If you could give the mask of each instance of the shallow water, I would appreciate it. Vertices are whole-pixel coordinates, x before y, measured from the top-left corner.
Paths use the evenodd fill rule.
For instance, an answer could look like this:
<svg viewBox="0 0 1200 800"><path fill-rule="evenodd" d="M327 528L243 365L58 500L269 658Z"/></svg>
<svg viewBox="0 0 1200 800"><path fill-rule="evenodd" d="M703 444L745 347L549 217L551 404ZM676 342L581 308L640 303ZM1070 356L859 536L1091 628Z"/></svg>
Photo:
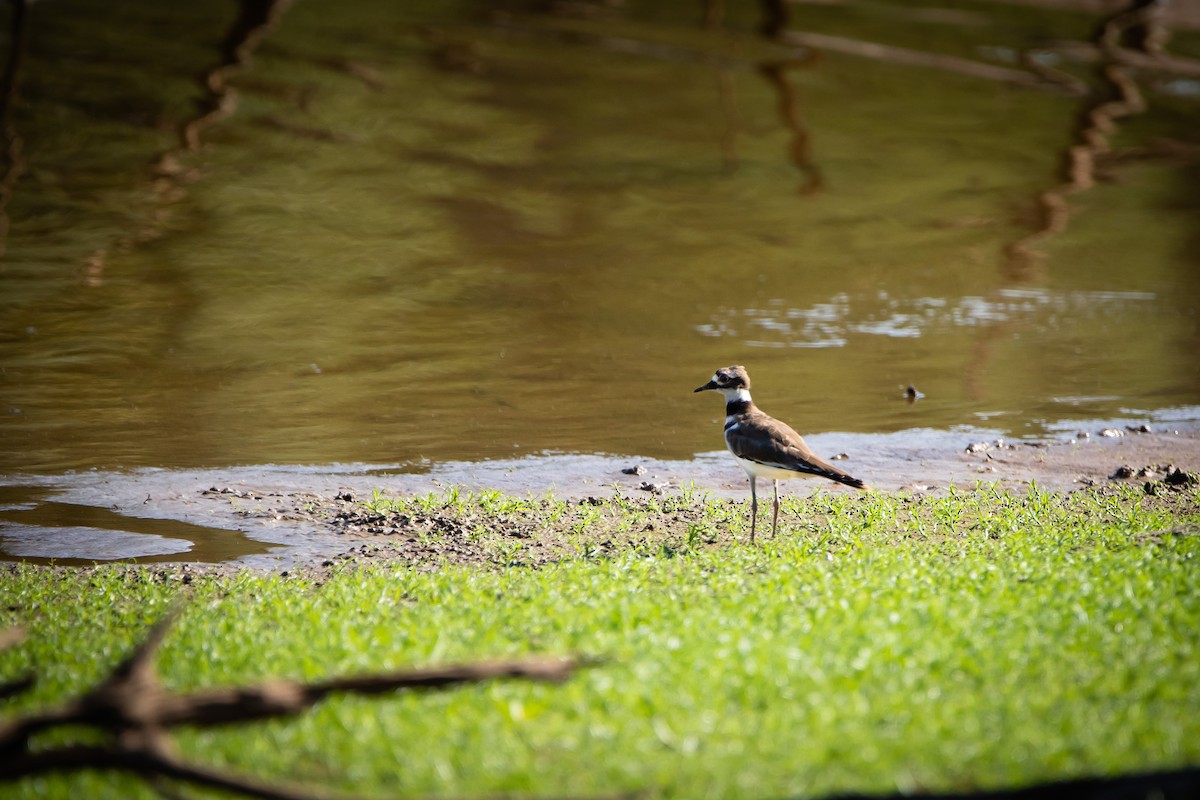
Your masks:
<svg viewBox="0 0 1200 800"><path fill-rule="evenodd" d="M199 525L179 520L159 519L122 513L93 504L65 502L48 497L50 489L44 486L0 485L0 561L18 560L32 563L76 566L101 561L135 560L144 563L189 561L217 563L247 558L277 549L268 544L250 539L237 530Z"/></svg>
<svg viewBox="0 0 1200 800"><path fill-rule="evenodd" d="M1067 185L1063 165L1081 116L1106 90L1090 64L1059 54L1039 56L1093 89L1087 94L880 60L764 40L746 8L705 29L699 3L598 5L586 16L538 12L544 4L355 3L352 9L311 1L287 7L242 69L225 73L227 116L197 117L219 105L198 79L221 61L220 43L235 20L229 3L65 2L33 5L10 131L22 144L0 264L0 473L352 462L428 465L556 452L686 459L719 447L719 403L690 392L722 364L747 364L761 405L802 431L875 433L978 425L1008 436L1041 436L1075 420L1156 414L1194 417L1200 400L1200 100L1188 74L1138 73L1146 111L1116 120L1092 186ZM896 3L796 6L792 30L892 45L1018 71L1018 51L1046 38L1084 38L1096 25L1087 15L1017 6L936 16ZM1176 55L1200 59L1200 33L1180 27L1169 45ZM1058 192L1070 213L1047 221L1046 192ZM912 383L926 396L910 405L900 395Z"/></svg>

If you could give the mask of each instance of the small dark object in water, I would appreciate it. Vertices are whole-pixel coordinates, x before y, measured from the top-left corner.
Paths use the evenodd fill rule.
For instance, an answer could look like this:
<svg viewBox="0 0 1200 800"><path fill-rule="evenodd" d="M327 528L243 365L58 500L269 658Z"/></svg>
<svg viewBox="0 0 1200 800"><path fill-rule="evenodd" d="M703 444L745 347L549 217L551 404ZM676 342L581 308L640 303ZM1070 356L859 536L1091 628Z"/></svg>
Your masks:
<svg viewBox="0 0 1200 800"><path fill-rule="evenodd" d="M847 460L851 457L846 453L839 453L830 457L830 460Z"/></svg>
<svg viewBox="0 0 1200 800"><path fill-rule="evenodd" d="M639 476L645 474L646 470L640 464L632 467L624 468L621 470L622 474Z"/></svg>
<svg viewBox="0 0 1200 800"><path fill-rule="evenodd" d="M1135 472L1133 468L1127 465L1123 465L1118 467L1111 477L1113 479L1126 479L1134 476Z"/></svg>
<svg viewBox="0 0 1200 800"><path fill-rule="evenodd" d="M1126 429L1131 432L1138 433L1152 433L1153 431L1151 427L1147 424L1142 424L1138 426L1127 425Z"/></svg>
<svg viewBox="0 0 1200 800"><path fill-rule="evenodd" d="M924 397L924 394L917 389L914 385L908 385L905 390L904 395L908 402L911 404Z"/></svg>

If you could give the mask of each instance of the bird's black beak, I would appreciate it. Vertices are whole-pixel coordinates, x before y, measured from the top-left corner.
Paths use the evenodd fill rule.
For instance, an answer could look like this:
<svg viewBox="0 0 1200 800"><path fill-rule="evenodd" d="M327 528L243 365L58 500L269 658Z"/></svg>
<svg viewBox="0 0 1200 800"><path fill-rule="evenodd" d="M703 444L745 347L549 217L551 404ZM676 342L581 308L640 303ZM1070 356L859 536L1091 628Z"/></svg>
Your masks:
<svg viewBox="0 0 1200 800"><path fill-rule="evenodd" d="M714 381L710 380L710 381L694 390L694 393L696 393L707 390L712 390L718 388L718 384Z"/></svg>

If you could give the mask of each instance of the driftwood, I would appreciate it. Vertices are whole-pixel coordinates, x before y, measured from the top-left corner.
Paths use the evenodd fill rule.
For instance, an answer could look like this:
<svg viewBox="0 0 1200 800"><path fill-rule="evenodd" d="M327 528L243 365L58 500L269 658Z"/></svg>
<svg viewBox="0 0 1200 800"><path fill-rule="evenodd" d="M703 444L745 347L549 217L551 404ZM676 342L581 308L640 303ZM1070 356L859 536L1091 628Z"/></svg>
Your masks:
<svg viewBox="0 0 1200 800"><path fill-rule="evenodd" d="M162 794L170 794L170 780L271 800L307 800L328 795L272 785L251 777L228 774L181 759L169 731L177 726L208 727L299 715L332 693L378 695L403 690L436 690L501 678L561 682L590 662L577 659L548 658L489 662L328 679L309 683L278 679L251 686L206 690L188 694L174 694L161 685L152 660L173 620L172 613L152 628L144 641L95 688L57 708L25 715L0 724L0 784L36 775L91 770L114 770L132 773L150 781ZM32 737L51 729L83 726L104 734L100 744L73 744L31 749ZM0 686L11 694L28 688L34 680L25 678ZM23 638L18 629L0 633L0 649Z"/></svg>

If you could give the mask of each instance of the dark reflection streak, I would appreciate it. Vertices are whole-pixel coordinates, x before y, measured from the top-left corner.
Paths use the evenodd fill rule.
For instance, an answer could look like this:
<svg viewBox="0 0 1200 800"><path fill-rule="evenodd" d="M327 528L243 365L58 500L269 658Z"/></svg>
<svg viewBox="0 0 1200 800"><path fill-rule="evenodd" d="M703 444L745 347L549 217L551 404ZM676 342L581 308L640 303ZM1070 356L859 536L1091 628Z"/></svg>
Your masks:
<svg viewBox="0 0 1200 800"><path fill-rule="evenodd" d="M138 245L161 238L172 215L169 207L186 197L185 183L198 178L198 171L184 166L182 159L187 152L199 149L202 130L233 114L237 105L237 92L228 83L229 79L248 69L254 52L271 31L275 28L291 0L240 0L238 14L220 47L220 63L200 79L208 94L200 103L200 111L196 116L183 124L180 130L180 145L161 154L155 163L148 223L115 243L116 251L127 251ZM102 284L108 257L108 246L94 252L85 259L83 281L86 286L97 287Z"/></svg>
<svg viewBox="0 0 1200 800"><path fill-rule="evenodd" d="M1115 13L1102 23L1095 37L1105 51L1112 51L1122 47L1127 42L1132 49L1151 55L1162 55L1170 36L1170 31L1165 22L1164 13L1168 4L1165 0L1132 0L1129 8Z"/></svg>
<svg viewBox="0 0 1200 800"><path fill-rule="evenodd" d="M1118 119L1146 112L1145 100L1128 67L1116 62L1115 58L1107 58L1098 68L1100 77L1110 90L1109 97L1093 103L1081 113L1073 144L1068 147L1064 155L1064 182L1039 194L1036 203L1038 218L1032 232L1007 246L1005 250L1005 277L1011 282L1026 282L1038 277L1042 255L1036 248L1037 244L1066 230L1070 215L1069 196L1091 189L1095 185L1097 166L1110 152L1109 137L1116 129ZM1104 25L1098 35L1097 45L1102 53L1111 55L1119 48L1125 29L1140 24L1142 16L1151 14L1151 10L1143 9L1112 16Z"/></svg>
<svg viewBox="0 0 1200 800"><path fill-rule="evenodd" d="M1037 244L1066 231L1070 217L1069 196L1092 188L1096 181L1096 164L1110 152L1109 137L1116 129L1116 119L1146 112L1146 103L1138 86L1129 73L1129 68L1117 62L1115 57L1126 28L1141 24L1142 16L1151 12L1144 8L1111 16L1102 26L1097 36L1097 46L1106 59L1098 69L1101 78L1110 88L1109 98L1095 102L1080 115L1074 143L1064 153L1064 182L1040 193L1036 199L1037 218L1033 231L1007 246L1004 253L1004 286L1028 283L1040 277L1043 254L1036 249ZM1000 323L985 327L973 343L964 378L966 395L973 400L983 399L983 379L991 360L993 343L1006 336L1011 324Z"/></svg>
<svg viewBox="0 0 1200 800"><path fill-rule="evenodd" d="M760 0L760 4L763 14L759 29L761 34L768 38L776 38L786 29L789 17L788 5L786 0Z"/></svg>
<svg viewBox="0 0 1200 800"><path fill-rule="evenodd" d="M790 159L805 177L799 189L801 195L811 195L824 188L824 177L820 168L812 161L809 132L802 115L799 94L786 75L788 70L809 67L819 60L815 51L811 51L804 59L768 62L760 65L760 72L777 91L779 98L779 111L782 122L792 134L789 150Z"/></svg>
<svg viewBox="0 0 1200 800"><path fill-rule="evenodd" d="M815 50L807 49L801 57L766 61L759 65L758 70L778 94L780 119L792 135L788 150L790 159L806 178L798 191L804 195L812 194L824 187L823 172L811 161L810 136L802 114L799 93L786 76L789 70L809 67L817 63L819 55ZM717 83L722 112L727 123L721 139L721 149L726 173L737 169L736 137L740 127L732 79L727 69L717 69ZM766 38L776 40L785 30L788 20L788 10L783 0L761 0L763 16L759 32ZM718 29L723 21L723 4L710 0L706 2L705 28Z"/></svg>
<svg viewBox="0 0 1200 800"><path fill-rule="evenodd" d="M239 14L221 46L222 61L204 76L203 82L209 94L202 101L199 115L184 125L182 132L183 145L190 151L200 147L200 136L203 129L233 114L237 107L238 93L229 83L230 79L249 68L255 51L279 23L291 0L243 0L239 4Z"/></svg>
<svg viewBox="0 0 1200 800"><path fill-rule="evenodd" d="M10 225L7 208L11 195L20 176L24 171L25 163L22 156L23 142L12 121L12 110L16 100L18 78L25 50L28 0L10 0L12 11L9 36L10 50L3 77L3 82L0 86L0 144L3 160L3 173L0 177L0 257L4 257Z"/></svg>

